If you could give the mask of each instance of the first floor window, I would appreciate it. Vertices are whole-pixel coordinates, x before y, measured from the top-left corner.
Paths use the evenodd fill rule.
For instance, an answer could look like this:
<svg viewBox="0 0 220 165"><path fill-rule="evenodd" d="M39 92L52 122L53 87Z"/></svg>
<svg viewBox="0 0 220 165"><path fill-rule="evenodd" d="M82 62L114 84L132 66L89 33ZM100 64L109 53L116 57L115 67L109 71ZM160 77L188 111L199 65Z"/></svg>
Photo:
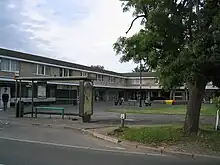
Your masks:
<svg viewBox="0 0 220 165"><path fill-rule="evenodd" d="M45 74L50 76L51 74L51 67L50 66L46 66L45 69Z"/></svg>
<svg viewBox="0 0 220 165"><path fill-rule="evenodd" d="M138 79L134 79L133 81L132 79L132 84L140 84L140 80Z"/></svg>
<svg viewBox="0 0 220 165"><path fill-rule="evenodd" d="M69 76L73 76L73 70L69 70Z"/></svg>
<svg viewBox="0 0 220 165"><path fill-rule="evenodd" d="M81 76L88 76L88 73L85 72L81 72Z"/></svg>
<svg viewBox="0 0 220 165"><path fill-rule="evenodd" d="M41 75L45 75L45 66L43 65L37 65L38 67L37 66L38 71L37 69L37 74Z"/></svg>
<svg viewBox="0 0 220 165"><path fill-rule="evenodd" d="M20 71L19 70L19 62L14 60L11 60L11 71L16 72Z"/></svg>
<svg viewBox="0 0 220 165"><path fill-rule="evenodd" d="M104 80L104 76L103 75L99 75L98 73L97 77L97 81L103 81Z"/></svg>
<svg viewBox="0 0 220 165"><path fill-rule="evenodd" d="M65 78L67 76L69 76L69 70L68 69L64 69L64 74Z"/></svg>
<svg viewBox="0 0 220 165"><path fill-rule="evenodd" d="M4 71L10 71L10 60L6 59L1 59L1 70Z"/></svg>
<svg viewBox="0 0 220 165"><path fill-rule="evenodd" d="M60 77L61 77L65 76L63 74L63 68L60 68L59 73Z"/></svg>
<svg viewBox="0 0 220 165"><path fill-rule="evenodd" d="M0 67L1 71L18 72L19 72L19 62L15 60L11 60L2 58L1 60L0 58Z"/></svg>
<svg viewBox="0 0 220 165"><path fill-rule="evenodd" d="M115 77L111 77L110 75L109 80L109 82L113 83L114 81L115 83Z"/></svg>

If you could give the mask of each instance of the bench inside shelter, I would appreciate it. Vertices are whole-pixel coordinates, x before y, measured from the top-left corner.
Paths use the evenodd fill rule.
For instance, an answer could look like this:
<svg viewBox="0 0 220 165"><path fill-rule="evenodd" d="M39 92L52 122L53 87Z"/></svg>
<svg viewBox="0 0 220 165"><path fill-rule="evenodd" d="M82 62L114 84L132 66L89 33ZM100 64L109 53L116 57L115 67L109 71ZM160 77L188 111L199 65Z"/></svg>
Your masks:
<svg viewBox="0 0 220 165"><path fill-rule="evenodd" d="M35 107L35 117L37 117L37 115L39 111L39 110L50 111L49 115L50 113L50 118L52 113L51 111L60 111L59 114L61 114L63 120L64 118L64 108L62 107L58 107L44 106L37 106L39 107Z"/></svg>

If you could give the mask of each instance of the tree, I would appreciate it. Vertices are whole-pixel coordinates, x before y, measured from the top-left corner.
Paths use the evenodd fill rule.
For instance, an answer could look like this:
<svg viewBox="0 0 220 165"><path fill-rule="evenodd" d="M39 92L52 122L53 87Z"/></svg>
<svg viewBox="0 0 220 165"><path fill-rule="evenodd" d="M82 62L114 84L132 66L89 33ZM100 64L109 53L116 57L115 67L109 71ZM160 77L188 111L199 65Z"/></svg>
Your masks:
<svg viewBox="0 0 220 165"><path fill-rule="evenodd" d="M138 64L138 66L134 68L135 69L131 71L134 72L141 72L139 71L144 72L148 72L153 71L149 68L151 67L146 66L142 64L141 63L141 68Z"/></svg>
<svg viewBox="0 0 220 165"><path fill-rule="evenodd" d="M102 70L104 70L104 66L98 65L91 65L92 68L96 68Z"/></svg>
<svg viewBox="0 0 220 165"><path fill-rule="evenodd" d="M117 55L121 55L120 62L126 62L132 60L135 62L142 60L158 73L160 82L162 86L171 89L180 86L186 86L189 91L189 98L184 125L184 131L187 136L198 132L200 112L203 96L207 83L212 81L215 86L220 86L220 76L218 76L218 71L220 67L220 2L216 0L123 0L123 11L126 12L134 9L133 15L134 19L126 34L131 28L136 19L142 19L141 23L142 29L137 33L130 37L119 37L113 47Z"/></svg>

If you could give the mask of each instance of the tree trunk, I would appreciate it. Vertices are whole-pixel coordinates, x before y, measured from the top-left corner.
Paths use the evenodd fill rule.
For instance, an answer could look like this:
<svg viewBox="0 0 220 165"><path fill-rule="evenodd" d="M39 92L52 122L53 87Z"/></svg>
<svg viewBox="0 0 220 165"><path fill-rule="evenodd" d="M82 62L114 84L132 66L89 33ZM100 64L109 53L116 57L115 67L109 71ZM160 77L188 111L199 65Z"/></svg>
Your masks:
<svg viewBox="0 0 220 165"><path fill-rule="evenodd" d="M189 98L188 102L186 115L184 125L184 134L188 136L193 134L197 134L199 129L199 123L200 111L202 103L203 96L206 84L201 81L199 81L194 84L189 83Z"/></svg>

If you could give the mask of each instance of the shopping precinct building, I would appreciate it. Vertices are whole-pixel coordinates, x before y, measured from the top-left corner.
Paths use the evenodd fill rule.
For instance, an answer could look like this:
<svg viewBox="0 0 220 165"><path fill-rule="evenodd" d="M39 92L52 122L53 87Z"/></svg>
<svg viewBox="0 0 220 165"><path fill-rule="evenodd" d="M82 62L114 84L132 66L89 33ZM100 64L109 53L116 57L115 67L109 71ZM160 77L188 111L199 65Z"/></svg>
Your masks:
<svg viewBox="0 0 220 165"><path fill-rule="evenodd" d="M15 99L15 82L14 77L17 76L24 77L47 76L90 76L95 78L94 83L95 95L94 97L95 101L114 101L123 96L125 100L133 99L132 100L138 99L140 92L143 99L161 97L169 99L170 95L170 91L163 91L159 85L156 73L148 72L142 72L141 89L140 91L140 73L119 73L107 70L77 64L44 57L0 48L0 93L2 94L5 88L7 88L10 95L10 103L13 104ZM40 100L46 102L67 103L71 104L78 98L79 82L76 81L72 82L59 82L51 81L47 82L46 93L46 99ZM22 99L26 102L31 102L32 92L29 81L22 83L21 94ZM180 88L172 92L172 98L178 100L188 100L188 93L186 89ZM210 96L214 93L218 93L218 88L212 86L212 84L208 84L206 88L206 96ZM36 90L33 97L37 99L37 92ZM2 105L2 101L0 101L1 107Z"/></svg>

